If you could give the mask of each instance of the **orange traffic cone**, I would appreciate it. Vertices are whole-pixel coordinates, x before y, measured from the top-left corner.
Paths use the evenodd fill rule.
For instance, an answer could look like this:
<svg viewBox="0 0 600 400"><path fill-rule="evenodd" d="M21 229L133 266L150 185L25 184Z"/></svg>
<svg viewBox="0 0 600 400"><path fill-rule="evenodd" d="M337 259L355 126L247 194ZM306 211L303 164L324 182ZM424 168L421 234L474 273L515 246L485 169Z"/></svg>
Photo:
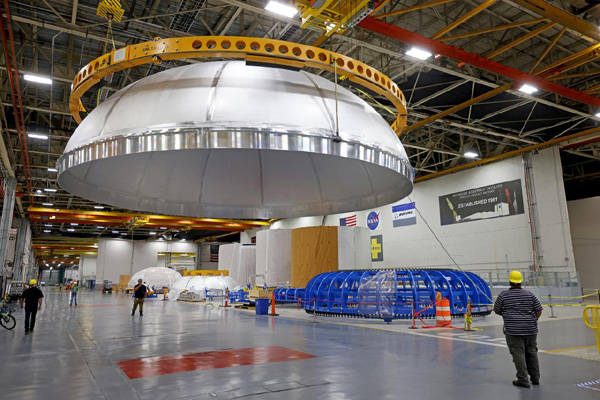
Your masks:
<svg viewBox="0 0 600 400"><path fill-rule="evenodd" d="M274 292L272 292L271 305L271 313L267 314L268 315L273 316L277 316L280 315L276 313L275 306L275 296Z"/></svg>
<svg viewBox="0 0 600 400"><path fill-rule="evenodd" d="M436 302L436 327L452 327L450 304L449 300L445 298L441 298L441 295L439 295Z"/></svg>
<svg viewBox="0 0 600 400"><path fill-rule="evenodd" d="M223 307L230 307L228 303L228 295L229 291L228 288L226 288L225 293L225 303Z"/></svg>

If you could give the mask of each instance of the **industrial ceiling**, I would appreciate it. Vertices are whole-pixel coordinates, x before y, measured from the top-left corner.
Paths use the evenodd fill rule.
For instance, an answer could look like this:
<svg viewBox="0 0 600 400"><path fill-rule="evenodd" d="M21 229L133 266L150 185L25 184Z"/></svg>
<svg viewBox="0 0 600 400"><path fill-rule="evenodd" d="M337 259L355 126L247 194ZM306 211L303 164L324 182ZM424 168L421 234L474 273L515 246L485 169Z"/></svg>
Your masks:
<svg viewBox="0 0 600 400"><path fill-rule="evenodd" d="M314 45L352 57L380 70L399 85L407 99L408 127L400 136L416 172L416 181L430 179L458 169L553 144L561 148L567 196L572 199L600 194L600 8L597 2L580 0L545 2L541 0L450 0L324 1L334 7L361 5L375 9L370 15L343 30L324 30L315 24L304 24L299 15L291 18L266 10L267 0L134 0L108 1L121 7L124 15L111 22L98 14L98 0L2 0L3 61L0 70L2 89L0 96L1 105L3 178L15 176L19 186L16 212L24 216L30 206L35 236L82 236L86 237L139 235L150 238L162 227L177 235L184 231L192 239L211 237L260 225L257 221L197 221L192 225L176 222L168 226L149 225L151 217L91 202L64 191L57 185L55 165L77 125L68 107L72 81L81 68L103 54L124 46L160 38L191 36L243 36L274 39ZM108 75L82 98L82 105L88 111L122 87L159 71L198 61L181 59L142 65ZM386 98L362 91L355 91L392 123L395 117ZM423 61L405 53L415 46L432 54ZM52 79L52 85L23 80L25 73ZM54 215L51 211L60 210L60 223L47 220ZM539 89L532 93L522 92L524 83ZM333 73L310 70L333 81ZM19 91L8 71L19 78ZM475 153L474 158L464 157L467 152ZM119 222L108 225L107 217ZM296 6L309 3L297 0ZM18 134L21 126L27 135Z"/></svg>

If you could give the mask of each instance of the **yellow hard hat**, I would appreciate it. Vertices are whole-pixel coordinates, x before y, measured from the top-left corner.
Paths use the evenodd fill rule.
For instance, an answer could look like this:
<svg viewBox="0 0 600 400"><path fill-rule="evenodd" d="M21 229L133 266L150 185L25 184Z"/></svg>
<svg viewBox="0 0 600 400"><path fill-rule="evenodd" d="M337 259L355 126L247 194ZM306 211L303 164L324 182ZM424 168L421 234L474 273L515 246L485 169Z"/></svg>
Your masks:
<svg viewBox="0 0 600 400"><path fill-rule="evenodd" d="M29 283L31 285L37 284L37 281L35 279L31 279Z"/></svg>
<svg viewBox="0 0 600 400"><path fill-rule="evenodd" d="M509 281L517 284L522 283L523 279L522 273L516 270L509 273Z"/></svg>

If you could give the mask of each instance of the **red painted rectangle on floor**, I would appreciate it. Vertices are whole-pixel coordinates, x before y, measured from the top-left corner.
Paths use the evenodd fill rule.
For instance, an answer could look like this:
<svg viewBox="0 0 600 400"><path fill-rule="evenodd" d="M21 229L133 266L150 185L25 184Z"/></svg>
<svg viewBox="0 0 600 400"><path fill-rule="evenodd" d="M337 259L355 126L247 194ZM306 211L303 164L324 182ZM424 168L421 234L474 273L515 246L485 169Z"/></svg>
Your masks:
<svg viewBox="0 0 600 400"><path fill-rule="evenodd" d="M116 363L130 379L142 378L175 373L199 370L207 370L240 366L306 359L316 357L312 355L277 346L261 347L216 351L169 356L160 356L120 361Z"/></svg>

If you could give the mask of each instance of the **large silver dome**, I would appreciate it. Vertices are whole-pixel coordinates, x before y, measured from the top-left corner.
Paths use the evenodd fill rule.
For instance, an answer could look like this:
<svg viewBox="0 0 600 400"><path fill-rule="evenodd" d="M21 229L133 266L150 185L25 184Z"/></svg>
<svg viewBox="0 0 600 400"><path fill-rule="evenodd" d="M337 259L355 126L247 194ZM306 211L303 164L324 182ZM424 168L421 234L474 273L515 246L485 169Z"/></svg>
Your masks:
<svg viewBox="0 0 600 400"><path fill-rule="evenodd" d="M73 194L102 203L135 210L185 216L241 218L281 218L338 213L381 206L403 198L411 192L413 173L402 144L383 118L363 100L344 88L338 88L339 124L339 139L335 137L335 83L307 72L246 65L244 61L220 61L194 64L165 71L140 80L117 92L90 113L75 131L58 163L60 186Z"/></svg>

